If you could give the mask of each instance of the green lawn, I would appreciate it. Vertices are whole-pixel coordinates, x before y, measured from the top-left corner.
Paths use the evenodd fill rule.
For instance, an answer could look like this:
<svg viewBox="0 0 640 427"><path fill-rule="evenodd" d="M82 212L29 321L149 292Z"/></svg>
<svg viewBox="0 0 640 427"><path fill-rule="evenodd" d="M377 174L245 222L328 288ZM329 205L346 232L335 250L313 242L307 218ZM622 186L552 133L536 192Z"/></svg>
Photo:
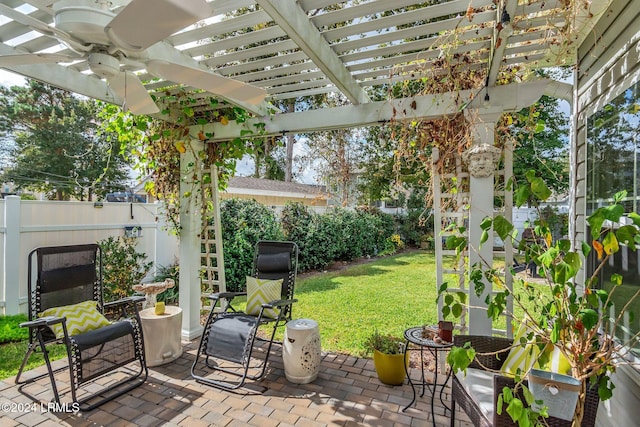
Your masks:
<svg viewBox="0 0 640 427"><path fill-rule="evenodd" d="M8 377L16 375L23 358L26 353L28 345L28 329L19 327L19 324L27 320L27 315L18 315L14 316L0 316L0 379L4 379ZM37 354L30 357L26 370L45 364L41 354ZM54 360L66 356L66 350L61 346L53 346L49 356Z"/></svg>
<svg viewBox="0 0 640 427"><path fill-rule="evenodd" d="M400 336L409 327L437 323L435 264L434 254L425 252L413 252L382 258L369 263L354 266L341 271L325 273L298 281L295 294L298 300L293 309L293 318L309 318L317 321L319 325L323 350L358 355L362 352L364 339L375 330Z"/></svg>

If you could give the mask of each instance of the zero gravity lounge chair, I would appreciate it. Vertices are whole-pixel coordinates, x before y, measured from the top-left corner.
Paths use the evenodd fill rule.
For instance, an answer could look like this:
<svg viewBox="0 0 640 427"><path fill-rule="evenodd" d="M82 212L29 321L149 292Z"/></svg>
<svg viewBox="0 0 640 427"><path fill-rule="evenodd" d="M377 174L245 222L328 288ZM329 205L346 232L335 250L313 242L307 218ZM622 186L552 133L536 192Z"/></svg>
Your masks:
<svg viewBox="0 0 640 427"><path fill-rule="evenodd" d="M233 390L243 386L246 379L259 380L264 376L269 355L277 328L291 319L292 304L296 301L293 297L297 269L298 249L294 242L261 241L256 244L252 276L247 277L247 292L223 292L210 295L212 305L191 371L193 378L197 381L227 390ZM233 299L241 295L247 295L247 308L244 312L238 311L232 306ZM258 327L265 324L273 327L269 332L270 337L263 339L257 337Z"/></svg>
<svg viewBox="0 0 640 427"><path fill-rule="evenodd" d="M138 310L138 302L143 301L144 297L131 297L104 304L103 299L101 250L97 244L37 248L29 254L28 265L29 320L19 326L29 328L30 343L16 378L16 384L20 384L20 391L36 401L39 399L26 392L28 385L48 375L55 402L60 405L60 389L70 389L74 406L82 411L90 410L144 383L148 374L144 356L144 345ZM31 378L20 380L30 354L41 350L47 369L47 373ZM52 345L65 345L69 363L54 371L48 355L48 348ZM70 383L66 385L59 384L61 372L68 368ZM115 314L118 320L111 322L104 315L105 308Z"/></svg>

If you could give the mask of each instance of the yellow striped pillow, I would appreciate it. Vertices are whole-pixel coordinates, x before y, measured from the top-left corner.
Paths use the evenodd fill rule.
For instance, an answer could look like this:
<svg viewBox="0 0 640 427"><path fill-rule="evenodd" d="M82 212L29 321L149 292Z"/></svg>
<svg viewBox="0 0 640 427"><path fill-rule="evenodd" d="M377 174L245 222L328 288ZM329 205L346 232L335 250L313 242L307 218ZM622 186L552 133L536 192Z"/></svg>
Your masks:
<svg viewBox="0 0 640 427"><path fill-rule="evenodd" d="M76 335L103 327L110 324L109 320L104 317L97 309L97 301L90 300L71 305L50 308L40 313L38 317L52 316L59 317L66 317L66 323L68 334L71 336ZM64 332L61 322L50 326L58 339L64 337Z"/></svg>
<svg viewBox="0 0 640 427"><path fill-rule="evenodd" d="M531 368L538 367L538 359L541 352L539 346L535 344L535 337L528 338L527 335L529 332L525 324L522 323L514 338L513 344L514 346L510 351L501 368L501 373L505 376L513 377L517 375L523 377Z"/></svg>
<svg viewBox="0 0 640 427"><path fill-rule="evenodd" d="M246 277L247 290L247 304L245 312L251 315L257 316L259 315L262 304L281 299L282 279L275 280L261 279L249 276ZM273 319L278 317L279 311L276 309L265 309L263 313L263 317L268 317Z"/></svg>

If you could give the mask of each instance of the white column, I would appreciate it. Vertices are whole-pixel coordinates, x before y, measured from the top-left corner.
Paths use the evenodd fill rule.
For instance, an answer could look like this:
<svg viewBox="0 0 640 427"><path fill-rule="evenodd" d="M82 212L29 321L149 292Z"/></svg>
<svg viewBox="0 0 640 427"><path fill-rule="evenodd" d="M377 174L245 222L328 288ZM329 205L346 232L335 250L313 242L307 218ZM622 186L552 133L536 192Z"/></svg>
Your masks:
<svg viewBox="0 0 640 427"><path fill-rule="evenodd" d="M20 278L19 269L21 264L19 257L21 253L20 248L20 219L21 201L19 196L7 196L5 199L5 210L4 214L6 229L4 241L4 256L5 254L2 282L4 285L3 295L5 304L4 311L4 315L15 315L20 313L19 301L20 293Z"/></svg>
<svg viewBox="0 0 640 427"><path fill-rule="evenodd" d="M494 217L494 174L487 176L477 177L470 174L470 201L469 224L469 269L475 264L486 266L491 266L493 262L493 239L490 239L480 247L481 231L480 225L483 219L488 216ZM492 323L487 314L487 305L485 301L492 289L492 283L484 279L485 289L481 295L477 296L474 290L474 285L470 283L469 298L469 335L492 335ZM499 113L480 116L474 119L472 124L473 140L474 145L488 144L494 146L495 124L499 117Z"/></svg>
<svg viewBox="0 0 640 427"><path fill-rule="evenodd" d="M203 328L200 323L201 295L200 263L201 241L201 230L202 226L199 185L191 178L195 172L199 178L201 176L200 171L194 169L198 163L195 156L205 147L200 141L192 140L189 147L185 153L181 155L181 170L180 193L181 198L180 215L180 227L179 264L180 268L179 275L179 304L183 311L182 322L182 338L188 340L193 340L202 334Z"/></svg>

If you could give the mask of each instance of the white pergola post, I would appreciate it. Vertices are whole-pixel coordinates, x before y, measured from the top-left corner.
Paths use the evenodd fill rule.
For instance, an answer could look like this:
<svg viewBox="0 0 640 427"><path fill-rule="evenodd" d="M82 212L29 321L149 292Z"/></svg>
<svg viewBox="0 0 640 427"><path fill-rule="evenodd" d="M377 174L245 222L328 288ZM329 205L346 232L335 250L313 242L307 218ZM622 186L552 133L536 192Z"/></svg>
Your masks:
<svg viewBox="0 0 640 427"><path fill-rule="evenodd" d="M492 238L480 247L481 230L480 225L483 219L488 216L494 217L494 173L488 176L478 177L470 174L469 249L469 272L474 264L493 265L493 243ZM492 336L492 323L487 314L487 305L485 301L492 289L492 283L483 278L485 285L484 291L480 296L476 295L473 284L469 283L469 305L468 334ZM487 144L493 146L495 135L495 124L500 117L500 113L481 114L471 125L473 136L473 145Z"/></svg>
<svg viewBox="0 0 640 427"><path fill-rule="evenodd" d="M21 253L20 248L20 234L21 200L19 196L8 196L5 198L4 215L6 227L4 241L4 247L5 263L0 284L4 284L3 295L0 295L0 299L4 299L4 315L16 315L20 313L20 308L19 304L20 296L20 277L19 270L21 265L19 258Z"/></svg>
<svg viewBox="0 0 640 427"><path fill-rule="evenodd" d="M202 225L200 195L192 178L197 163L195 156L204 149L204 144L197 140L190 140L190 146L185 153L181 155L180 209L179 282L179 304L183 311L182 315L182 337L186 340L193 340L202 334L203 328L200 323L201 295L201 280L200 276L201 262L201 233ZM201 171L197 171L199 179Z"/></svg>

